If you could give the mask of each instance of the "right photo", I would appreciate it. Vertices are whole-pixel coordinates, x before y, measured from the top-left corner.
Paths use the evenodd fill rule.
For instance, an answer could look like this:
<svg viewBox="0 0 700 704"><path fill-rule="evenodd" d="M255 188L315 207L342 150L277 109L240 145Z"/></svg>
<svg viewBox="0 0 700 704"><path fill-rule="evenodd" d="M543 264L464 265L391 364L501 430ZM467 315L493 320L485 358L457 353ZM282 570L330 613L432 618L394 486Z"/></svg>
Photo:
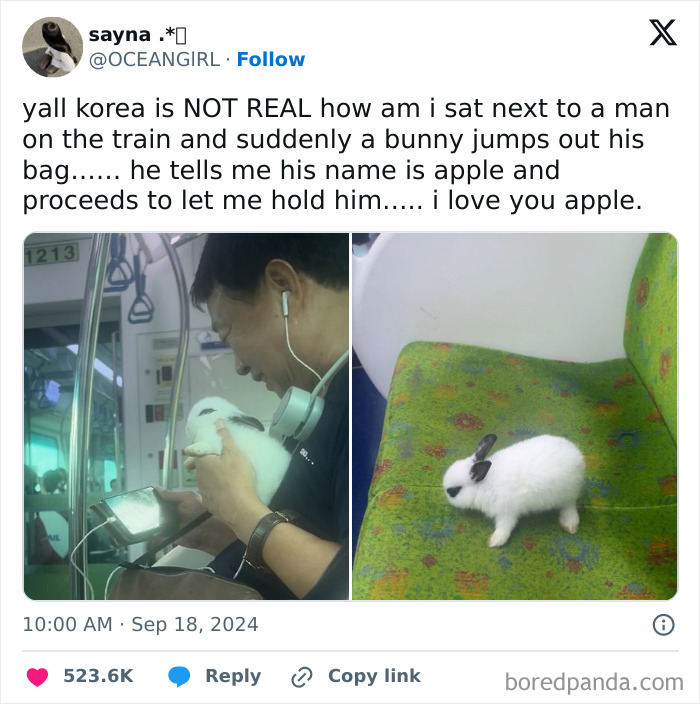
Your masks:
<svg viewBox="0 0 700 704"><path fill-rule="evenodd" d="M672 598L677 590L677 242L666 233L525 233L361 233L353 235L353 560L352 595L355 600L628 600Z"/></svg>

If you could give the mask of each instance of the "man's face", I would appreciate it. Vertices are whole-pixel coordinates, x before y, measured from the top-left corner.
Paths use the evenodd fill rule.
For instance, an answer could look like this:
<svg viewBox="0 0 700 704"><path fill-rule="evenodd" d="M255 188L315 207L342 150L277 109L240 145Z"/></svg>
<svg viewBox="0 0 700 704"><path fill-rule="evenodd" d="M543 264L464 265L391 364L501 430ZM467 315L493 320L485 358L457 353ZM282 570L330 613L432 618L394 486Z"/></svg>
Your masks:
<svg viewBox="0 0 700 704"><path fill-rule="evenodd" d="M294 382L286 345L281 305L274 294L263 286L252 299L235 298L235 294L217 285L207 300L207 307L212 323L212 327L234 352L237 373L244 375L250 373L254 380L264 382L269 390L281 397Z"/></svg>

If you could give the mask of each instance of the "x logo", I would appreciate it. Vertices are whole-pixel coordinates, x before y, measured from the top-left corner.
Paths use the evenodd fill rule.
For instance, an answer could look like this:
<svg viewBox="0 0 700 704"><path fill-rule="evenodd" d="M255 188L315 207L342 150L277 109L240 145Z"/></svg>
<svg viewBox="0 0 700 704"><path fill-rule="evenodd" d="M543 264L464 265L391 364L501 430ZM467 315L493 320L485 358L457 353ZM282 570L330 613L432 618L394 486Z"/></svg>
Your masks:
<svg viewBox="0 0 700 704"><path fill-rule="evenodd" d="M651 23L658 32L658 34L655 39L651 43L652 47L662 37L668 45L676 45L676 43L667 30L673 23L675 19L670 20L664 27L658 19L649 19Z"/></svg>

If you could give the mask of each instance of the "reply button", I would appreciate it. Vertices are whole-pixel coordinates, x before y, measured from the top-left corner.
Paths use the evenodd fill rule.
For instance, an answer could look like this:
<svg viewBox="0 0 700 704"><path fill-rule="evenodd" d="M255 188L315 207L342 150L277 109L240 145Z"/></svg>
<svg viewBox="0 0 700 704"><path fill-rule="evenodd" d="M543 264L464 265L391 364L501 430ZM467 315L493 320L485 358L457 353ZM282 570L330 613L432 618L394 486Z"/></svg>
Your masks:
<svg viewBox="0 0 700 704"><path fill-rule="evenodd" d="M243 671L219 671L215 669L206 669L206 682L225 683L235 686L243 684L244 685L256 686L261 676L261 672L255 672L247 668Z"/></svg>

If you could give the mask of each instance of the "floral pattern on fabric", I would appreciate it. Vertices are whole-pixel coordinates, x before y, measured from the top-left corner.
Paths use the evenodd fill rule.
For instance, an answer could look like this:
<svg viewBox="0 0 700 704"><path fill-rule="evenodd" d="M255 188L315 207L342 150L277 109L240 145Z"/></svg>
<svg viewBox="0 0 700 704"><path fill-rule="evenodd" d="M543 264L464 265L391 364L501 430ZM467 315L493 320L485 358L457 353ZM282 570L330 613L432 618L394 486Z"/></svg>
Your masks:
<svg viewBox="0 0 700 704"><path fill-rule="evenodd" d="M626 353L654 400L672 435L676 439L676 418L677 386L676 382L677 346L676 314L677 308L677 242L670 234L651 234L637 264L630 291L624 341Z"/></svg>

